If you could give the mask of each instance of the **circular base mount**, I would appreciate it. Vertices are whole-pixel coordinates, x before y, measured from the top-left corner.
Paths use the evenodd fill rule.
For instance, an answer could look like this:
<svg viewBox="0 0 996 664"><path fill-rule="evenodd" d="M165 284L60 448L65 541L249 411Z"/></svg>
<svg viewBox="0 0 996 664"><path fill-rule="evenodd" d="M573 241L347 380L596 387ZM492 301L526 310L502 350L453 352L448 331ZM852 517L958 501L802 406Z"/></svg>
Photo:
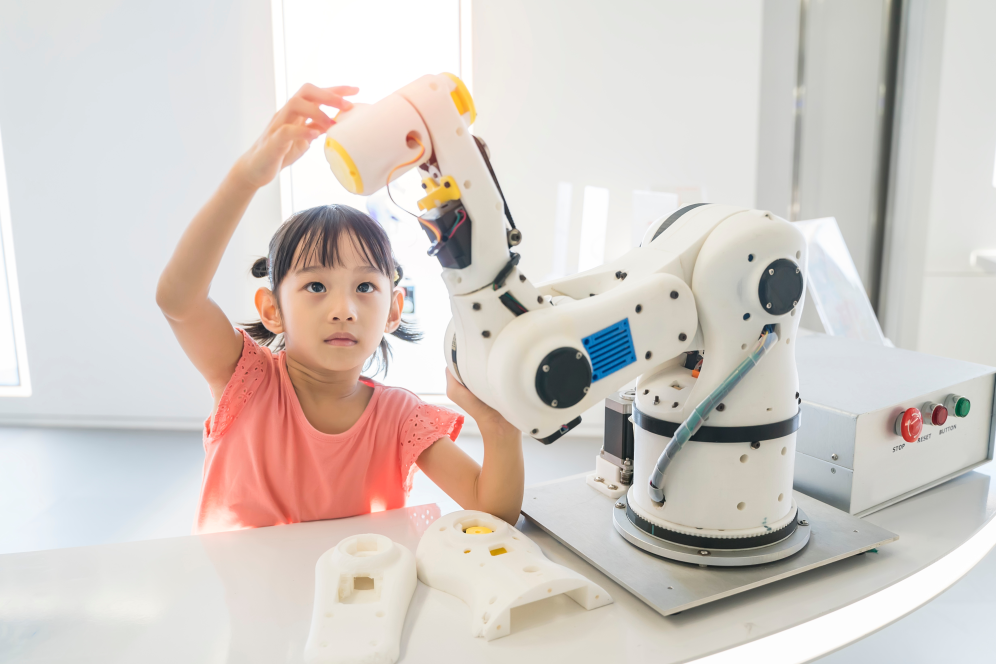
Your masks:
<svg viewBox="0 0 996 664"><path fill-rule="evenodd" d="M682 562L705 566L715 566L732 567L758 565L772 562L786 558L800 551L809 541L811 528L805 514L798 508L796 518L799 524L792 534L780 541L756 548L740 550L726 550L691 547L669 542L653 536L634 525L626 515L626 495L620 497L613 514L614 527L628 542L654 555Z"/></svg>

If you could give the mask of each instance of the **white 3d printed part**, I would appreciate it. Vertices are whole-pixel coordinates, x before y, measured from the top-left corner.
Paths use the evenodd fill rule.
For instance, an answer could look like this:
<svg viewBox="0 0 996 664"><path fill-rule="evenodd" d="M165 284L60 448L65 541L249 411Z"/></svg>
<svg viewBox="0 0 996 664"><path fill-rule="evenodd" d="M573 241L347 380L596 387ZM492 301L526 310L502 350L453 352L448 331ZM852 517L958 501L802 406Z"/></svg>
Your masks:
<svg viewBox="0 0 996 664"><path fill-rule="evenodd" d="M382 535L365 534L347 538L321 556L316 565L316 588L312 622L304 653L304 661L308 663L337 664L357 663L370 664L393 664L399 658L399 641L406 613L417 582L414 556L407 548Z"/></svg>
<svg viewBox="0 0 996 664"><path fill-rule="evenodd" d="M513 527L489 514L477 511L460 511L443 516L428 528L422 537L416 552L418 579L428 586L456 596L467 604L472 613L471 628L473 636L482 636L488 641L511 634L510 609L564 593L588 611L609 604L613 601L605 590L579 574L547 559L537 545Z"/></svg>

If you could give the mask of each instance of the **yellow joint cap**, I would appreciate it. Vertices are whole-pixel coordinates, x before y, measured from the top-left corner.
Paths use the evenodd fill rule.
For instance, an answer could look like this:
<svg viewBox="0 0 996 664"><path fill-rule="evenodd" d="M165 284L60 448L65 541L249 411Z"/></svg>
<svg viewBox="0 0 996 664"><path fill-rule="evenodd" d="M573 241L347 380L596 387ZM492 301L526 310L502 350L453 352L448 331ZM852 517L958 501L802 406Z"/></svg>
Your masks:
<svg viewBox="0 0 996 664"><path fill-rule="evenodd" d="M444 205L446 202L460 199L461 195L455 180L452 176L443 176L438 183L431 177L426 177L422 179L422 187L428 193L425 197L419 200L417 204L419 209L425 211Z"/></svg>
<svg viewBox="0 0 996 664"><path fill-rule="evenodd" d="M491 529L483 526L472 526L467 528L464 532L468 534L489 534L493 532Z"/></svg>
<svg viewBox="0 0 996 664"><path fill-rule="evenodd" d="M343 187L354 194L363 194L363 189L362 179L354 162L348 153L339 142L328 136L325 143L325 154L335 177Z"/></svg>
<svg viewBox="0 0 996 664"><path fill-rule="evenodd" d="M458 77L453 74L444 72L444 75L450 78L456 85L456 89L451 92L451 97L460 115L469 113L470 117L469 124L473 124L476 118L476 109L472 97L463 81Z"/></svg>

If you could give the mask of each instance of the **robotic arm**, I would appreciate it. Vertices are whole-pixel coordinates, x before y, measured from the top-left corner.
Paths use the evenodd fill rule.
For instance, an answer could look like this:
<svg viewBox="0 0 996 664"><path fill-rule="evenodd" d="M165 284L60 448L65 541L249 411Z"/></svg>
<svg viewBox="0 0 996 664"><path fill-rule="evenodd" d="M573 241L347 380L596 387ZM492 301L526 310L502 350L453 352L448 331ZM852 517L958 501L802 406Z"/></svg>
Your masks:
<svg viewBox="0 0 996 664"><path fill-rule="evenodd" d="M422 77L375 104L359 104L338 116L325 141L325 154L339 183L355 194L371 194L413 167L419 169L426 194L419 202L420 219L441 264L453 315L445 336L445 354L450 371L476 395L521 430L548 444L579 424L581 414L636 378L634 486L651 486L629 502L660 527L732 532L783 521L795 513L790 501L799 397L793 345L804 293L806 239L791 224L766 212L714 204L689 206L651 224L639 248L597 268L536 287L518 268L520 232L515 226L482 142L469 132L477 112L466 88L456 76L443 74ZM758 444L774 440L783 442L761 462L745 463ZM671 457L688 441L687 449L668 471ZM763 353L767 358L751 371Z"/></svg>

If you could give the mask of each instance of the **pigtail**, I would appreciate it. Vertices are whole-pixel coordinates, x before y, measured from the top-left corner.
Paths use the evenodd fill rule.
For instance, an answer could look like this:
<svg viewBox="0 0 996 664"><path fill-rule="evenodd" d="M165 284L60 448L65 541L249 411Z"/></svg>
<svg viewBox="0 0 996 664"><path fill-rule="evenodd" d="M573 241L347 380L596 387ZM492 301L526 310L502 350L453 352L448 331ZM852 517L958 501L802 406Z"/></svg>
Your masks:
<svg viewBox="0 0 996 664"><path fill-rule="evenodd" d="M242 328L254 341L261 345L270 346L275 350L281 350L283 347L283 339L277 340L278 334L273 333L264 326L261 321L240 324ZM265 256L254 261L250 271L251 275L256 278L267 278L269 275L268 260Z"/></svg>
<svg viewBox="0 0 996 664"><path fill-rule="evenodd" d="M391 348L386 336L381 341L377 351L367 362L364 367L364 372L372 366L376 366L376 370L373 375L378 375L382 370L386 376L392 356ZM390 333L393 336L408 342L416 343L422 340L424 335L416 326L402 319L398 329Z"/></svg>
<svg viewBox="0 0 996 664"><path fill-rule="evenodd" d="M269 277L268 259L265 257L261 257L256 259L251 267L250 272L253 277L260 278Z"/></svg>

